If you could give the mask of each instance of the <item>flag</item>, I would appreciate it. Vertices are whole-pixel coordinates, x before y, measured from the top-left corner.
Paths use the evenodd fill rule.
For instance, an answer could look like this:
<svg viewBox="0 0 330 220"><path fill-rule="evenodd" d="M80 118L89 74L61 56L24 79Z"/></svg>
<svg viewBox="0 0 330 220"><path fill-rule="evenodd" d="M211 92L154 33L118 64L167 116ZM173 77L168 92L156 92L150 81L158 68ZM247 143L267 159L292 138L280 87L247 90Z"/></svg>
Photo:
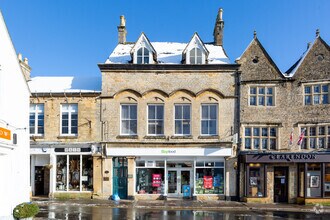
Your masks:
<svg viewBox="0 0 330 220"><path fill-rule="evenodd" d="M306 128L304 128L301 133L298 140L297 145L301 145L303 141L305 134Z"/></svg>
<svg viewBox="0 0 330 220"><path fill-rule="evenodd" d="M289 143L291 146L293 143L293 135L294 131L293 127L290 134Z"/></svg>

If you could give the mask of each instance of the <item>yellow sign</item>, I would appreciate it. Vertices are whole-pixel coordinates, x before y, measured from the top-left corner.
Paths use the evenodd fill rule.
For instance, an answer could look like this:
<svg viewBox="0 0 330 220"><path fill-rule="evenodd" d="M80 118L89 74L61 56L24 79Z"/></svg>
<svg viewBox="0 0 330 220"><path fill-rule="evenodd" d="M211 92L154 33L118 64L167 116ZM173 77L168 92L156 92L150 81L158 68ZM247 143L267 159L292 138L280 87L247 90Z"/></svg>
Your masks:
<svg viewBox="0 0 330 220"><path fill-rule="evenodd" d="M7 129L0 127L0 138L8 140L11 140L11 131Z"/></svg>

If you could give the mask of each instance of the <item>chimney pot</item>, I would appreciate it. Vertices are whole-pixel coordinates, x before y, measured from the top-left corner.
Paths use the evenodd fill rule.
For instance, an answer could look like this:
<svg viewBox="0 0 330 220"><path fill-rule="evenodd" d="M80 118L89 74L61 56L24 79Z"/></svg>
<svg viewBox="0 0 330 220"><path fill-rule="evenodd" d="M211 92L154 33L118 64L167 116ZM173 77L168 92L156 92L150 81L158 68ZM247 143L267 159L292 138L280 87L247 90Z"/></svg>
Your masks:
<svg viewBox="0 0 330 220"><path fill-rule="evenodd" d="M125 44L126 42L126 37L127 33L126 28L126 21L124 16L122 14L120 17L120 23L118 27L117 26L118 32L118 43L121 44Z"/></svg>
<svg viewBox="0 0 330 220"><path fill-rule="evenodd" d="M23 62L28 65L28 58L24 58L24 61Z"/></svg>
<svg viewBox="0 0 330 220"><path fill-rule="evenodd" d="M22 60L22 54L20 53L18 53L18 58L21 62Z"/></svg>
<svg viewBox="0 0 330 220"><path fill-rule="evenodd" d="M125 19L124 15L121 15L120 18L120 25L121 27L125 27L126 20Z"/></svg>

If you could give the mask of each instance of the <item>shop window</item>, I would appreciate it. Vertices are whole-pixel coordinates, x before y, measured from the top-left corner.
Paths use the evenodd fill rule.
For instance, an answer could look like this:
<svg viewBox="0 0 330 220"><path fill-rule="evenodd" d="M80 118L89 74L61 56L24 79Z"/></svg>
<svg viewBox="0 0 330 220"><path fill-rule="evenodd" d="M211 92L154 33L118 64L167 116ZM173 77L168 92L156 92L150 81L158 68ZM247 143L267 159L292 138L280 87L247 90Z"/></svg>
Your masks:
<svg viewBox="0 0 330 220"><path fill-rule="evenodd" d="M137 172L136 185L136 192L139 194L159 194L164 193L164 161L156 161L152 164L153 168L148 168L148 162L144 163L145 167L146 168L142 168L143 164L142 161L137 161L136 165L137 169L136 174Z"/></svg>
<svg viewBox="0 0 330 220"><path fill-rule="evenodd" d="M195 186L196 194L224 194L224 173L223 162L203 161L197 161L196 164L196 179Z"/></svg>
<svg viewBox="0 0 330 220"><path fill-rule="evenodd" d="M258 149L267 150L275 150L277 147L277 139L278 137L277 133L277 128L275 127L245 127L244 134L244 143L245 149L251 149L260 150Z"/></svg>
<svg viewBox="0 0 330 220"><path fill-rule="evenodd" d="M43 135L44 133L44 104L30 104L30 114L29 118L30 130L30 135Z"/></svg>
<svg viewBox="0 0 330 220"><path fill-rule="evenodd" d="M252 164L247 167L247 196L250 197L265 197L265 190L264 183L265 185L264 171L264 167L258 164Z"/></svg>
<svg viewBox="0 0 330 220"><path fill-rule="evenodd" d="M317 163L307 163L307 180L306 197L321 197L321 164Z"/></svg>
<svg viewBox="0 0 330 220"><path fill-rule="evenodd" d="M301 144L301 148L304 149L315 149L320 148L318 149L330 148L330 126L328 125L315 125L313 126L305 126L301 128L301 132L304 132L304 138Z"/></svg>
<svg viewBox="0 0 330 220"><path fill-rule="evenodd" d="M274 87L256 86L252 87L250 87L249 94L249 105L252 106L274 106Z"/></svg>
<svg viewBox="0 0 330 220"><path fill-rule="evenodd" d="M56 174L56 191L89 191L93 190L93 183L92 177L93 173L92 158L90 155L59 155L55 158L57 159Z"/></svg>
<svg viewBox="0 0 330 220"><path fill-rule="evenodd" d="M324 184L324 196L326 197L330 197L330 163L325 163L325 169Z"/></svg>
<svg viewBox="0 0 330 220"><path fill-rule="evenodd" d="M57 156L56 174L56 190L59 191L66 191L67 189L67 155L61 155Z"/></svg>

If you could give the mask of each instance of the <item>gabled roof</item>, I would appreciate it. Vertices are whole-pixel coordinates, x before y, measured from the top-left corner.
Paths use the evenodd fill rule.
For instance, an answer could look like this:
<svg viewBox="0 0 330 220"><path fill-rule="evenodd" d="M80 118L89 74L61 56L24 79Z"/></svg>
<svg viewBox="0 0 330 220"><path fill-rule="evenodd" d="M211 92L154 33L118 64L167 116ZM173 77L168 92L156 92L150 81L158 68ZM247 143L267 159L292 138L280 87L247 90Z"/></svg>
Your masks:
<svg viewBox="0 0 330 220"><path fill-rule="evenodd" d="M236 59L236 62L239 61L253 44L255 42L262 51L266 58L273 67L275 68L276 72L278 72L282 78L283 76L283 74L282 73L277 66L273 60L267 52L261 43L258 39L256 35L256 33L253 39L248 46L244 51L241 56Z"/></svg>
<svg viewBox="0 0 330 220"><path fill-rule="evenodd" d="M59 76L55 77L34 77L28 82L30 89L32 93L82 93L101 92L101 77L78 77L68 76L62 77Z"/></svg>
<svg viewBox="0 0 330 220"><path fill-rule="evenodd" d="M142 46L144 46L150 50L151 50L151 51L155 56L156 54L156 52L154 48L145 34L142 32L140 36L134 45L131 49L130 54L132 55L135 51L136 50L140 48Z"/></svg>
<svg viewBox="0 0 330 220"><path fill-rule="evenodd" d="M205 56L208 56L209 52L206 47L205 45L197 33L198 32L195 32L191 39L189 43L188 43L183 51L183 55L187 53L188 48L192 47L196 47L193 45L196 44L200 47L202 47L204 51L207 55Z"/></svg>
<svg viewBox="0 0 330 220"><path fill-rule="evenodd" d="M285 77L293 77L297 71L304 61L306 57L310 52L318 40L324 45L329 49L329 45L318 35L314 41L307 49L297 61L285 72Z"/></svg>

